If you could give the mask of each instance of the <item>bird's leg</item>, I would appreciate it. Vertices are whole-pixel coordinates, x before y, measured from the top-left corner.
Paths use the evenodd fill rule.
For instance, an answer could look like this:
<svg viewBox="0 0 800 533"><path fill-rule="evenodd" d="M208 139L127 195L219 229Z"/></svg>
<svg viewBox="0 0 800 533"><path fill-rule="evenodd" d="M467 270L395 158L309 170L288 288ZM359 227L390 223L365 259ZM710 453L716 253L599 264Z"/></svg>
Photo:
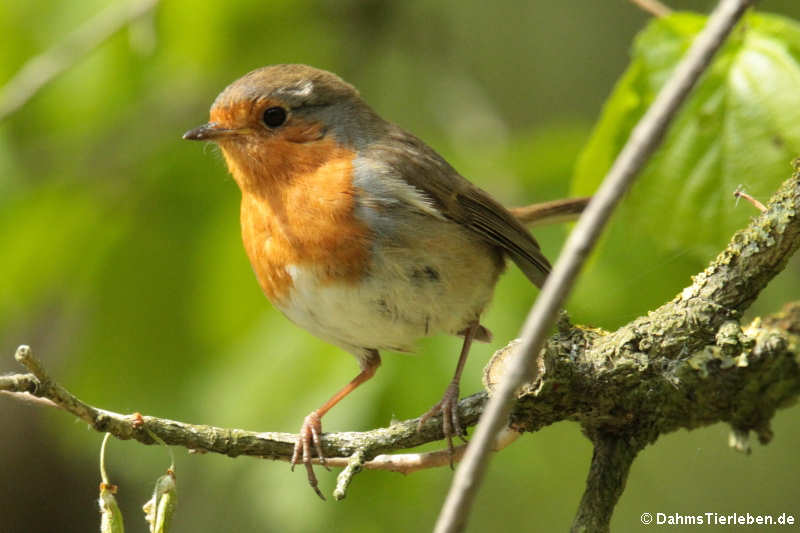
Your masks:
<svg viewBox="0 0 800 533"><path fill-rule="evenodd" d="M464 341L454 375L441 400L420 418L418 429L431 417L442 413L442 426L444 435L447 440L451 458L451 469L453 465L453 435L457 435L464 440L465 433L460 423L458 412L459 386L461 377L474 336L479 327L477 320L465 330Z"/></svg>
<svg viewBox="0 0 800 533"><path fill-rule="evenodd" d="M346 396L360 385L373 377L381 361L378 350L367 350L366 356L359 359L362 370L358 375L319 408L312 412L305 418L298 435L298 439L295 445L291 461L291 467L292 471L295 465L302 460L307 472L309 484L320 498L325 499L318 487L318 482L313 469L311 447L314 447L321 464L327 468L322 450L320 437L322 433L321 426L321 417Z"/></svg>

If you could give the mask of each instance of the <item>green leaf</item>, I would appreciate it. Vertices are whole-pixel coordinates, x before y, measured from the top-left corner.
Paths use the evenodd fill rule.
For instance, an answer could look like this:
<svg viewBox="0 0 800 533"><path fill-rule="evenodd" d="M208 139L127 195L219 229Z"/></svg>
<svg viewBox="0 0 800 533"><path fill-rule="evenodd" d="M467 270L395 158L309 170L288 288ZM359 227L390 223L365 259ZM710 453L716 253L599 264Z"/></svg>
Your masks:
<svg viewBox="0 0 800 533"><path fill-rule="evenodd" d="M617 214L614 227L604 243L618 254L637 245L647 246L647 253L664 254L681 252L701 261L717 251L755 212L748 205L735 205L732 194L741 183L747 192L764 201L789 174L791 161L800 153L800 27L791 20L773 15L752 13L737 27L676 117L665 138ZM705 17L685 12L654 20L636 39L632 62L612 93L590 140L579 159L571 188L576 195L593 194L634 127L705 23Z"/></svg>

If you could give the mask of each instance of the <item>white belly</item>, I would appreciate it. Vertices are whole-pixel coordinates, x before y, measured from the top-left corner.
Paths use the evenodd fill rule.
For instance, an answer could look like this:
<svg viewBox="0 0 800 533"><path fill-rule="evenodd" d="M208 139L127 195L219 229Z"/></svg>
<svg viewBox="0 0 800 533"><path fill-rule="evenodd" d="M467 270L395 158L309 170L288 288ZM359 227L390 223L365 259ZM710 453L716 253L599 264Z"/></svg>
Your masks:
<svg viewBox="0 0 800 533"><path fill-rule="evenodd" d="M373 257L368 275L357 283L321 284L311 268L294 265L286 267L294 285L288 298L278 307L288 318L320 338L337 345L358 356L366 349L412 351L414 340L437 333L456 334L477 319L489 301L502 266L498 253L482 243L465 241L452 235L442 235L440 230L430 238L436 238L436 243L421 241L412 250L405 246L383 247Z"/></svg>

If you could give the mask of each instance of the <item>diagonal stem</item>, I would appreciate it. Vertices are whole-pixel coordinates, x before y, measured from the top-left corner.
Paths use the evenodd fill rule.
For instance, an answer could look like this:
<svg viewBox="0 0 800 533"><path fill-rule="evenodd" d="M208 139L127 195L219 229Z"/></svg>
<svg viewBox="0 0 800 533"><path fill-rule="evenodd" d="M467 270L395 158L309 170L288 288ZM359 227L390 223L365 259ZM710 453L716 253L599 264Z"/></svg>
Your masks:
<svg viewBox="0 0 800 533"><path fill-rule="evenodd" d="M564 249L529 315L523 328L521 348L496 393L489 401L461 465L456 474L435 526L435 533L451 533L464 530L470 510L488 465L490 447L495 436L507 422L515 392L521 384L535 380L538 374L536 359L559 310L571 289L581 268L618 203L650 156L659 145L672 119L694 85L710 63L714 55L751 2L750 0L721 0L706 25L634 130L565 245Z"/></svg>
<svg viewBox="0 0 800 533"><path fill-rule="evenodd" d="M0 91L0 122L4 119L20 109L44 87L66 71L85 55L95 49L126 26L145 16L155 8L160 0L132 0L127 3L110 3L110 7L101 12L70 34L61 42L39 55L29 60Z"/></svg>

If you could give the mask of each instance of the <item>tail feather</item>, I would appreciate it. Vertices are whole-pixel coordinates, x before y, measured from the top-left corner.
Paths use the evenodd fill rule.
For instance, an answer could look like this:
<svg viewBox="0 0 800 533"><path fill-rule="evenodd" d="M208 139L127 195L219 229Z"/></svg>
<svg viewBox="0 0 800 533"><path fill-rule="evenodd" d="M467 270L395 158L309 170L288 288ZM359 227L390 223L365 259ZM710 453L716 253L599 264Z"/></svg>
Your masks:
<svg viewBox="0 0 800 533"><path fill-rule="evenodd" d="M475 332L473 336L473 340L487 343L491 341L493 336L491 331L483 325L478 325ZM462 337L466 335L467 330L466 328L463 330L458 332L457 335L462 336Z"/></svg>

